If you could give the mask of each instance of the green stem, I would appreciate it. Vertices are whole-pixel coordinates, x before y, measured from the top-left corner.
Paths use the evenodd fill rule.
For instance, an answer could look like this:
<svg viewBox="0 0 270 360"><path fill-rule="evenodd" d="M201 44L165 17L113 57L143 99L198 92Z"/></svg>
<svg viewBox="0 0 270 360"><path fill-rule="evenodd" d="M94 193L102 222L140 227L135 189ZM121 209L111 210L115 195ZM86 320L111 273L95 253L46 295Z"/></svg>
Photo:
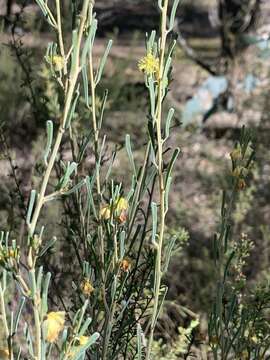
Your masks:
<svg viewBox="0 0 270 360"><path fill-rule="evenodd" d="M74 65L72 68L70 75L70 80L66 82L66 87L65 92L66 96L63 114L49 161L49 162L42 180L41 186L37 201L33 214L32 219L29 225L28 231L30 238L34 235L37 223L42 209L46 199L46 192L49 181L65 131L66 124L71 106L74 92L77 82L79 74L81 70L80 65L80 52L84 28L87 17L90 0L84 0L82 11L80 17L80 25L78 35L77 45L74 56ZM36 254L34 254L34 259L31 253L30 265L30 271L34 280L34 284L33 294L34 298L33 303L34 320L35 326L36 343L35 360L41 360L42 353L41 334L41 322L39 308L40 295L36 288L35 272ZM60 51L63 57L64 52L61 23L60 5L58 0L56 0L57 12L57 19Z"/></svg>
<svg viewBox="0 0 270 360"><path fill-rule="evenodd" d="M3 323L4 327L4 331L8 347L9 355L9 360L13 360L14 359L12 347L10 341L10 334L8 326L6 310L5 306L4 295L5 290L3 289L1 283L0 286L0 302L1 316Z"/></svg>
<svg viewBox="0 0 270 360"><path fill-rule="evenodd" d="M31 277L33 280L33 290L32 288L33 294L33 310L34 314L35 332L35 339L36 343L35 344L36 348L35 355L35 360L42 360L42 351L41 330L41 324L39 307L40 301L40 295L37 289L36 282L35 269L31 269L30 272L32 274Z"/></svg>
<svg viewBox="0 0 270 360"><path fill-rule="evenodd" d="M162 258L163 240L164 236L166 211L165 210L165 192L163 170L163 150L162 127L162 112L163 90L162 82L163 78L165 53L167 34L167 30L166 26L167 22L168 0L164 0L162 9L161 28L161 33L160 50L159 61L158 84L158 92L156 116L157 141L158 145L158 151L157 155L158 159L158 168L159 190L160 207L159 216L159 231L158 242L156 251L155 272L154 300L154 304L150 327L150 334L149 336L146 354L146 360L150 359L155 327L156 326L158 310L160 289L161 284L162 272L161 268Z"/></svg>
<svg viewBox="0 0 270 360"><path fill-rule="evenodd" d="M110 340L112 332L113 324L113 319L115 314L116 308L116 304L115 293L114 296L112 299L111 305L108 312L107 313L105 324L105 334L103 342L102 355L102 360L107 360L108 358L107 354L108 352ZM119 267L116 274L116 277L120 276L119 275Z"/></svg>
<svg viewBox="0 0 270 360"><path fill-rule="evenodd" d="M92 47L89 53L89 72L90 82L91 102L92 124L94 132L94 144L95 166L95 174L96 178L98 209L99 209L98 218L98 237L100 245L101 276L102 278L102 296L104 305L106 312L106 322L110 314L110 310L107 302L106 295L106 285L105 262L105 250L104 237L101 217L100 214L102 197L101 186L100 174L99 153L99 130L97 122L96 109L96 86L94 76L93 60ZM102 359L106 359L107 348L106 344L107 340L107 331L105 328L105 334L104 338L103 345ZM90 6L89 15L90 20L92 21L93 13L93 5L91 2Z"/></svg>

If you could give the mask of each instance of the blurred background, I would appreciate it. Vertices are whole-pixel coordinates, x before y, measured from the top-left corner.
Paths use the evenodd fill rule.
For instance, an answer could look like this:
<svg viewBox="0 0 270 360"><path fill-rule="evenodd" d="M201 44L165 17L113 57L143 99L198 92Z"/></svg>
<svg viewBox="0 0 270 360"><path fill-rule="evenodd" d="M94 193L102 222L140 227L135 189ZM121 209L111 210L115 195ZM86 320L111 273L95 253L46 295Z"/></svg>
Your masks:
<svg viewBox="0 0 270 360"><path fill-rule="evenodd" d="M177 44L173 72L173 78L166 106L175 108L177 115L171 142L175 146L179 146L182 152L176 166L170 212L168 216L168 231L179 234L183 244L181 251L174 256L166 281L169 286L166 316L174 321L160 321L159 330L162 336L170 338L179 325L184 324L189 312L199 314L203 320L210 309L214 288L212 252L212 240L218 224L221 204L221 190L225 187L230 161L229 155L243 125L253 129L255 134L256 164L253 169L252 179L240 196L240 201L234 215L235 236L239 238L244 234L255 243L251 256L244 267L249 286L269 278L270 242L270 161L269 135L270 113L269 93L270 87L270 2L266 0L186 0L181 2L177 15L174 34ZM0 228L16 229L16 236L22 236L23 226L17 217L23 210L33 183L39 180L38 167L46 120L57 118L60 112L57 93L43 61L47 44L54 38L34 1L0 0L1 29L0 62L0 120L1 124L0 197ZM145 54L145 34L158 26L159 17L155 0L97 0L95 5L99 26L94 52L97 60L102 54L109 38L114 40L99 98L106 87L110 91L103 132L107 134L108 153L113 149L118 148L117 168L115 172L119 180L127 181L128 160L124 148L125 134L131 134L136 160L141 159L147 132L147 95L143 77L137 67L138 60ZM51 229L55 229L61 209L60 205L47 210L46 216ZM62 0L66 34L71 32L70 1ZM77 116L83 119L77 130L87 127L87 122L79 110Z"/></svg>

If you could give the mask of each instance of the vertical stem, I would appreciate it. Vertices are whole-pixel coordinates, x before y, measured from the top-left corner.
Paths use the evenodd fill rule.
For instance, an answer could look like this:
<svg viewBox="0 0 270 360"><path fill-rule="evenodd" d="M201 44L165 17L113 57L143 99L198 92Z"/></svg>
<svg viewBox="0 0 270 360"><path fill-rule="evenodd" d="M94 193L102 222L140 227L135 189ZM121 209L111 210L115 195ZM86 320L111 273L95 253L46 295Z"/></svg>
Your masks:
<svg viewBox="0 0 270 360"><path fill-rule="evenodd" d="M92 49L89 53L89 67L90 79L91 97L92 105L91 109L92 113L92 123L94 131L94 150L95 154L96 170L96 176L97 192L100 200L101 196L101 192L100 173L98 164L99 160L99 131L97 123L96 112L96 86L94 78L93 60ZM93 6L93 5L90 5L90 11L91 11L90 15L92 18Z"/></svg>
<svg viewBox="0 0 270 360"><path fill-rule="evenodd" d="M1 283L0 286L0 304L1 316L3 323L4 327L4 331L7 343L9 354L9 360L13 360L13 352L12 347L10 343L10 334L7 321L6 309L5 307L4 294L5 290L3 289Z"/></svg>
<svg viewBox="0 0 270 360"><path fill-rule="evenodd" d="M35 360L41 360L42 351L41 332L41 325L39 307L40 299L40 295L38 290L36 286L36 282L35 269L31 269L30 271L32 279L33 279L33 307L34 315L35 331L35 335L36 345L35 343L36 349Z"/></svg>
<svg viewBox="0 0 270 360"><path fill-rule="evenodd" d="M0 302L1 308L2 320L4 325L4 329L6 337L7 339L9 336L9 331L7 322L5 306L4 297L4 290L2 289L2 285L0 285Z"/></svg>
<svg viewBox="0 0 270 360"><path fill-rule="evenodd" d="M46 192L48 184L57 156L65 130L66 124L71 106L74 92L80 71L80 52L84 28L88 13L89 3L90 0L84 0L83 6L80 17L80 25L78 35L77 45L74 56L74 65L71 71L69 81L66 81L65 94L66 95L64 108L62 117L48 165L44 174L40 190L37 201L29 227L28 232L31 237L34 235L37 223L43 206L45 202ZM31 255L30 272L32 273L33 285L34 289L33 290L34 295L33 306L35 329L36 350L35 351L35 360L41 360L42 358L41 320L39 308L40 304L40 291L36 287L35 270L36 254L33 259L30 247L29 255ZM61 54L64 58L65 57L62 33L60 6L59 0L56 0L57 16L57 28L59 39L58 38Z"/></svg>
<svg viewBox="0 0 270 360"><path fill-rule="evenodd" d="M102 278L102 294L104 306L106 310L106 322L109 327L108 321L108 317L110 317L110 310L106 298L106 285L105 262L105 249L103 229L100 214L102 196L101 187L100 175L99 156L99 128L97 123L96 108L96 86L94 76L93 60L92 47L89 53L89 70L90 82L91 102L92 124L94 132L94 144L95 166L95 171L96 181L98 200L98 205L99 211L98 216L99 220L98 225L98 237L100 245L101 276ZM107 342L107 329L105 329L105 335L103 341L102 359L106 360L107 346L105 345ZM93 4L90 4L89 17L91 22L93 15Z"/></svg>
<svg viewBox="0 0 270 360"><path fill-rule="evenodd" d="M113 323L113 318L115 313L116 307L116 303L114 299L112 299L112 305L108 315L107 316L105 324L105 334L103 343L102 354L102 359L107 360L107 354L109 346L109 343L112 331Z"/></svg>
<svg viewBox="0 0 270 360"><path fill-rule="evenodd" d="M161 268L163 243L165 224L165 218L166 214L165 207L165 192L163 172L163 150L162 127L162 111L163 91L162 80L163 80L165 52L167 35L167 30L166 26L167 22L168 0L164 0L162 8L161 25L161 30L160 49L159 60L158 83L158 91L156 115L156 123L157 135L158 151L157 155L158 159L159 198L160 202L159 221L159 234L157 247L156 251L155 270L154 300L154 305L150 327L150 334L149 336L146 354L146 360L150 359L155 327L156 325L159 301L160 290L162 274Z"/></svg>

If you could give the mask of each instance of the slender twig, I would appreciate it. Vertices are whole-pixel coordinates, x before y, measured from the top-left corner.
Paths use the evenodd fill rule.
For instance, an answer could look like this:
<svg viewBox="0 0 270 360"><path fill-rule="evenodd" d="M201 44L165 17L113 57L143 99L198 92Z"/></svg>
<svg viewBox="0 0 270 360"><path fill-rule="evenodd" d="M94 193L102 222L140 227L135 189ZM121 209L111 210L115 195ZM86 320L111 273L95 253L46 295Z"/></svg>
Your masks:
<svg viewBox="0 0 270 360"><path fill-rule="evenodd" d="M150 360L154 332L157 319L159 300L162 272L161 267L164 232L165 228L165 218L166 214L165 205L165 191L163 171L163 150L162 127L162 113L163 91L163 87L162 83L164 71L164 65L166 42L168 32L167 27L168 0L165 0L162 6L161 25L160 52L159 57L158 86L157 105L155 117L157 136L157 147L158 145L157 154L158 173L159 185L159 198L160 202L159 217L159 230L157 247L156 251L155 270L154 300L154 304L151 321L149 338L148 341L146 355L146 360Z"/></svg>
<svg viewBox="0 0 270 360"><path fill-rule="evenodd" d="M100 175L100 169L99 132L99 128L97 123L96 108L96 85L94 76L93 59L92 48L89 54L89 70L90 82L91 102L92 124L94 132L94 145L95 167L95 174L97 190L97 197L99 213L98 214L98 237L100 245L101 276L102 278L102 295L104 306L106 310L107 321L110 316L110 310L106 298L106 286L105 263L105 250L104 237L100 210L102 205L102 197ZM103 342L103 352L102 359L105 359L107 348L104 344L108 341L105 335ZM92 2L90 5L89 18L91 22L93 19L93 5Z"/></svg>
<svg viewBox="0 0 270 360"><path fill-rule="evenodd" d="M13 352L12 347L10 343L10 333L7 321L7 317L5 304L4 295L5 289L3 289L1 283L0 286L0 303L1 317L4 327L4 331L7 342L8 347L9 359L9 360L13 360Z"/></svg>

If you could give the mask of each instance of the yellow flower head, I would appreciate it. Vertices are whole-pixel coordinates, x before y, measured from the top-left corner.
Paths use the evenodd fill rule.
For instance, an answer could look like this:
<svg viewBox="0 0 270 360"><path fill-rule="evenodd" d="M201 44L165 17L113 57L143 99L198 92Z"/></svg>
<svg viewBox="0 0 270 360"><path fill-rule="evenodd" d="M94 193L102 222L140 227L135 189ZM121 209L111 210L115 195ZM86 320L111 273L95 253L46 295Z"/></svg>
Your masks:
<svg viewBox="0 0 270 360"><path fill-rule="evenodd" d="M77 355L80 350L80 347L85 346L89 340L90 338L89 336L85 336L81 335L82 336L76 337L76 343L72 350L68 352L68 359L72 359Z"/></svg>
<svg viewBox="0 0 270 360"><path fill-rule="evenodd" d="M109 205L105 206L100 209L100 217L105 220L106 220L110 219L111 215L111 210Z"/></svg>
<svg viewBox="0 0 270 360"><path fill-rule="evenodd" d="M65 312L61 311L57 311L59 312L51 312L47 314L47 318L44 322L44 324L46 331L46 340L51 343L55 342L56 341L58 337L60 332L63 330L65 321Z"/></svg>
<svg viewBox="0 0 270 360"><path fill-rule="evenodd" d="M8 258L15 258L16 256L16 251L15 250L11 248L11 249L8 250Z"/></svg>
<svg viewBox="0 0 270 360"><path fill-rule="evenodd" d="M115 205L115 209L117 217L117 219L120 223L124 223L127 219L127 214L128 206L129 206L128 202L125 198L121 197L117 199L116 200Z"/></svg>
<svg viewBox="0 0 270 360"><path fill-rule="evenodd" d="M127 212L129 205L127 200L123 197L118 197L113 203L112 205L107 205L101 208L100 213L100 217L105 220L109 220L111 217L112 212L115 213L117 219L122 223L126 221L127 217Z"/></svg>
<svg viewBox="0 0 270 360"><path fill-rule="evenodd" d="M150 51L149 53L138 62L138 66L139 70L143 72L147 75L152 75L157 72L158 72L159 68L159 59L154 56Z"/></svg>
<svg viewBox="0 0 270 360"><path fill-rule="evenodd" d="M52 58L52 64L54 67L56 71L61 71L63 69L64 65L64 61L63 57L58 55L54 55Z"/></svg>
<svg viewBox="0 0 270 360"><path fill-rule="evenodd" d="M83 335L79 337L78 338L80 347L81 346L82 346L86 345L89 340L89 337L87 336L83 336Z"/></svg>
<svg viewBox="0 0 270 360"><path fill-rule="evenodd" d="M0 359L4 360L8 360L9 358L9 350L7 349L0 349Z"/></svg>
<svg viewBox="0 0 270 360"><path fill-rule="evenodd" d="M90 296L94 290L94 288L92 284L89 279L87 279L87 278L83 280L80 286L82 293L86 296Z"/></svg>
<svg viewBox="0 0 270 360"><path fill-rule="evenodd" d="M115 203L116 203L116 207L115 208L116 212L120 212L125 211L128 209L128 203L126 199L122 197L121 197L117 199Z"/></svg>

